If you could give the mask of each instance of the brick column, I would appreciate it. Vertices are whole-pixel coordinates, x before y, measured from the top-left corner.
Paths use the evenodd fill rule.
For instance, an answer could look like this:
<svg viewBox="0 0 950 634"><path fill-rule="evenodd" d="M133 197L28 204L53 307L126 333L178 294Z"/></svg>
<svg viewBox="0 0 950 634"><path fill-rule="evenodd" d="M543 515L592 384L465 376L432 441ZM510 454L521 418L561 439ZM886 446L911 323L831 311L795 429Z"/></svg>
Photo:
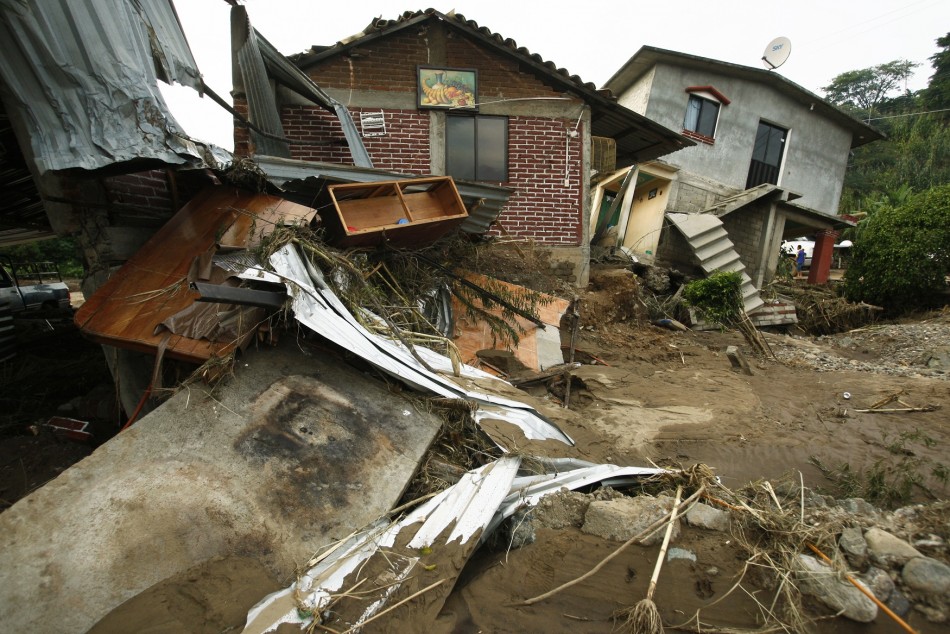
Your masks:
<svg viewBox="0 0 950 634"><path fill-rule="evenodd" d="M832 230L825 230L815 234L815 242L809 274L807 281L810 284L822 284L828 281L830 269L832 264L834 243L840 232Z"/></svg>

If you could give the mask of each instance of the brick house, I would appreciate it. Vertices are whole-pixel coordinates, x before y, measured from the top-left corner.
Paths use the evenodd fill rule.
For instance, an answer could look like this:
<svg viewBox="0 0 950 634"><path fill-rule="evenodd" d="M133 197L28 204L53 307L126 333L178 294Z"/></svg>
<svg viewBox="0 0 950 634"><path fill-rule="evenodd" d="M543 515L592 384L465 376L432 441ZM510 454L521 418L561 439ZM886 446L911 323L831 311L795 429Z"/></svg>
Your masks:
<svg viewBox="0 0 950 634"><path fill-rule="evenodd" d="M491 230L530 240L552 253L551 261L574 282L586 285L588 267L591 166L603 163L603 153L613 165L624 166L654 159L694 143L621 105L609 94L463 16L431 10L405 13L395 20L376 19L360 33L330 46L318 46L288 59L328 98L318 103L281 79L291 71L268 72L275 88L262 87L236 72L233 95L236 110L273 134L267 136L242 126L235 127L235 155L274 155L318 163L358 164L407 176L452 175L459 182L491 183L512 191ZM249 26L243 7L234 7L231 20L264 50L270 45ZM357 128L366 156L354 150L353 128L347 138L348 117L360 122ZM235 46L235 64L248 70L243 39ZM427 97L442 88L441 100ZM594 145L607 151L592 155ZM342 119L340 108L331 104L346 104ZM445 90L456 98L448 103Z"/></svg>
<svg viewBox="0 0 950 634"><path fill-rule="evenodd" d="M810 282L826 281L836 230L848 224L836 214L851 149L882 138L877 130L845 114L826 101L771 70L743 66L644 45L605 84L622 104L696 141L696 145L659 160L640 165L623 243L639 254L648 250L686 266L711 270L742 270L757 289L770 281L776 269L782 240L808 235L817 237ZM731 241L733 255L719 248ZM661 232L664 223L679 230Z"/></svg>

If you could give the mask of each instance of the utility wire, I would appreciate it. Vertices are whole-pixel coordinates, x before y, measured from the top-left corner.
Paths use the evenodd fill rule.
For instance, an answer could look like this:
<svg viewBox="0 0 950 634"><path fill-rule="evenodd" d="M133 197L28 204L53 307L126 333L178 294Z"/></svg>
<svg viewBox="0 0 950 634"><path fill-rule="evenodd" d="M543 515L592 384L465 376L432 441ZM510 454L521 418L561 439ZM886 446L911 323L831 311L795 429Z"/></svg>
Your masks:
<svg viewBox="0 0 950 634"><path fill-rule="evenodd" d="M867 122L880 120L895 118L912 116L950 111L950 108L944 108L942 109L909 113L899 114L895 115L891 115L866 119Z"/></svg>

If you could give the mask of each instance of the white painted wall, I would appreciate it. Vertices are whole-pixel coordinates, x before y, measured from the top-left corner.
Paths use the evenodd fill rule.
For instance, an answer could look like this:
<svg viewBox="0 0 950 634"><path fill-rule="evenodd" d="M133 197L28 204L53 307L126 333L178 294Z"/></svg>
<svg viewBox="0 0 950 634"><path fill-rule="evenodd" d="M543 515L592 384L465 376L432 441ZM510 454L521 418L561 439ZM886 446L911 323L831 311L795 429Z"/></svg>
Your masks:
<svg viewBox="0 0 950 634"><path fill-rule="evenodd" d="M851 132L800 103L763 84L712 72L694 70L660 63L619 96L620 103L673 130L682 130L689 93L685 91L686 87L712 85L732 102L722 107L714 145L699 143L664 157L664 161L681 169L738 189L744 189L756 133L760 119L789 130L779 185L803 196L795 203L830 214L836 214L850 150Z"/></svg>

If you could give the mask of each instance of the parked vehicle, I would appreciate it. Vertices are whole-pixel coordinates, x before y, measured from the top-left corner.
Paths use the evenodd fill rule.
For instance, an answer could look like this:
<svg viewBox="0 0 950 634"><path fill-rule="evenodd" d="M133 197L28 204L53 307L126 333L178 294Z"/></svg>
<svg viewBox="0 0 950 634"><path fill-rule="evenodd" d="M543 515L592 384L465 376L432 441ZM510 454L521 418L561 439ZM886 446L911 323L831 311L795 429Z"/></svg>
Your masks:
<svg viewBox="0 0 950 634"><path fill-rule="evenodd" d="M783 240L782 245L782 252L787 255L795 256L800 244L805 252L805 260L804 267L809 268L811 264L814 250L815 242L805 237L799 237L792 240ZM836 258L843 252L847 252L854 244L849 240L845 240L834 245Z"/></svg>
<svg viewBox="0 0 950 634"><path fill-rule="evenodd" d="M71 309L69 289L55 265L51 262L16 263L5 261L0 263L0 303L7 302L13 312L32 310L67 311Z"/></svg>

